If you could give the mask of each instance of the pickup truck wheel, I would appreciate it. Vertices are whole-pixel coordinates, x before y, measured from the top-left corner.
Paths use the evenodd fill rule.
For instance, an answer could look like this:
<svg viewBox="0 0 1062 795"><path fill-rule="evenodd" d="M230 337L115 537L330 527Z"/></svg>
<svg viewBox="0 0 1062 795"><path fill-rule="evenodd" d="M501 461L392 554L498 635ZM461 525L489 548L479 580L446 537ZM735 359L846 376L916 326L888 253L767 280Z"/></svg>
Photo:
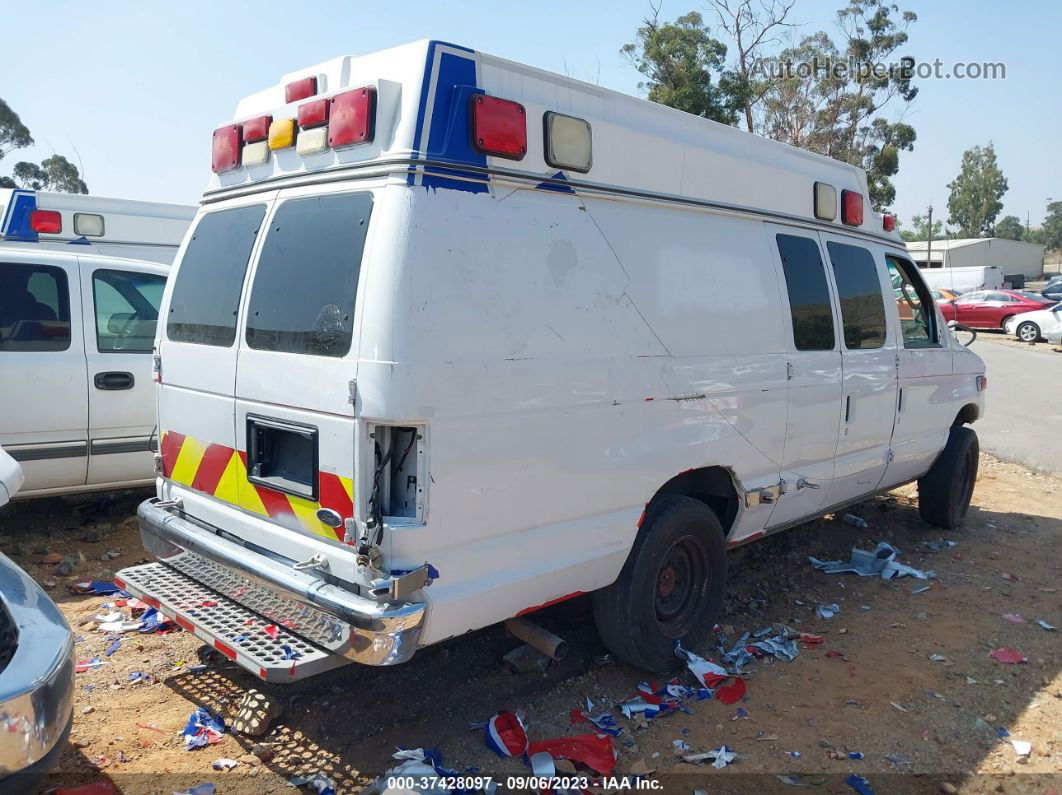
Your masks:
<svg viewBox="0 0 1062 795"><path fill-rule="evenodd" d="M929 524L953 530L962 523L969 507L978 471L979 447L977 436L973 430L963 425L951 428L948 442L932 468L918 482L920 516Z"/></svg>
<svg viewBox="0 0 1062 795"><path fill-rule="evenodd" d="M674 669L680 662L673 652L676 640L690 647L697 645L708 633L721 606L724 594L727 562L724 535L718 517L704 503L688 497L664 494L651 501L632 549L617 581L594 594L594 617L600 636L616 656L633 665L659 673Z"/></svg>

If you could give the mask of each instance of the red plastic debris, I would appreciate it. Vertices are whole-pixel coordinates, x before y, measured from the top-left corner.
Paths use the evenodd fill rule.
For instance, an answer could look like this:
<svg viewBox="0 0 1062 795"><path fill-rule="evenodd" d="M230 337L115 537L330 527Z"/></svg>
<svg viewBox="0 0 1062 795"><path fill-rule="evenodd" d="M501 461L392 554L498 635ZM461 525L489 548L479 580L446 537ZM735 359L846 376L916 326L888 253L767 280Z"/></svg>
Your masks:
<svg viewBox="0 0 1062 795"><path fill-rule="evenodd" d="M279 637L279 630L277 626L273 624L263 627L263 631L272 638L275 639Z"/></svg>
<svg viewBox="0 0 1062 795"><path fill-rule="evenodd" d="M715 688L715 698L726 705L731 705L741 700L746 695L746 686L743 678L737 677L732 684Z"/></svg>
<svg viewBox="0 0 1062 795"><path fill-rule="evenodd" d="M847 659L844 653L840 651L836 650L830 650L825 653L825 658L832 658Z"/></svg>
<svg viewBox="0 0 1062 795"><path fill-rule="evenodd" d="M808 633L799 633L798 641L806 646L812 646L820 644L824 641L824 636Z"/></svg>
<svg viewBox="0 0 1062 795"><path fill-rule="evenodd" d="M200 603L200 606L205 607L214 607L218 606L218 602L213 600L205 600Z"/></svg>
<svg viewBox="0 0 1062 795"><path fill-rule="evenodd" d="M555 759L567 759L585 766L602 775L610 775L615 765L615 754L610 736L591 733L570 737L532 742L527 749L527 756L544 751Z"/></svg>
<svg viewBox="0 0 1062 795"><path fill-rule="evenodd" d="M1020 580L1017 576L1007 572L1003 572L1001 575L1003 579L1012 582L1017 582Z"/></svg>
<svg viewBox="0 0 1062 795"><path fill-rule="evenodd" d="M989 653L989 657L1000 663L1007 664L1015 664L1028 662L1026 656L1021 652L1014 649L1004 647L993 650Z"/></svg>
<svg viewBox="0 0 1062 795"><path fill-rule="evenodd" d="M1002 618L1013 623L1026 623L1025 619L1021 615L1012 613L1008 613L1006 614L1002 614Z"/></svg>

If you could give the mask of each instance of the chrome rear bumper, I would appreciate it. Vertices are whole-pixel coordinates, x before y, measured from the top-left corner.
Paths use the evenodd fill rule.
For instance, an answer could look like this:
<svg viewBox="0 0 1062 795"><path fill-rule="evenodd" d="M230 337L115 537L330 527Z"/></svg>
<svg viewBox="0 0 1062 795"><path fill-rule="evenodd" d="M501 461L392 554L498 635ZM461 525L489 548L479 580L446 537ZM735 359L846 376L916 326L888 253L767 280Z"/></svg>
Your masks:
<svg viewBox="0 0 1062 795"><path fill-rule="evenodd" d="M330 583L310 571L296 570L283 561L277 560L156 505L154 498L139 505L138 518L145 547L157 556L161 562L252 611L267 618L326 651L358 663L379 666L395 665L409 660L417 648L424 617L423 603L388 604L364 597Z"/></svg>

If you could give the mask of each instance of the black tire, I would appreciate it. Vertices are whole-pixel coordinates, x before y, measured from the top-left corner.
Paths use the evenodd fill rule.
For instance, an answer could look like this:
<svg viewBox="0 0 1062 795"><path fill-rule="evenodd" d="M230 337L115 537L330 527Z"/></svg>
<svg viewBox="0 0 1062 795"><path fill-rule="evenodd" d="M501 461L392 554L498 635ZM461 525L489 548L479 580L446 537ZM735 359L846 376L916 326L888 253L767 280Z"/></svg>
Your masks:
<svg viewBox="0 0 1062 795"><path fill-rule="evenodd" d="M1005 330L1008 321L1014 318L1014 314L1009 316L1005 316L1002 320L999 327L1000 329Z"/></svg>
<svg viewBox="0 0 1062 795"><path fill-rule="evenodd" d="M1035 342L1039 340L1041 335L1041 331L1039 327L1036 323L1029 321L1024 321L1019 324L1016 329L1016 335L1018 339L1024 342ZM1028 332L1023 336L1023 328Z"/></svg>
<svg viewBox="0 0 1062 795"><path fill-rule="evenodd" d="M601 638L616 656L633 665L658 673L666 673L681 664L673 652L676 639L689 648L698 645L709 633L724 599L727 562L725 541L719 518L704 503L688 497L664 494L651 501L634 544L617 581L594 594L594 618Z"/></svg>
<svg viewBox="0 0 1062 795"><path fill-rule="evenodd" d="M918 481L919 511L922 519L931 525L954 530L962 523L969 507L978 471L979 447L976 433L969 427L957 426L951 429L948 442L932 468Z"/></svg>

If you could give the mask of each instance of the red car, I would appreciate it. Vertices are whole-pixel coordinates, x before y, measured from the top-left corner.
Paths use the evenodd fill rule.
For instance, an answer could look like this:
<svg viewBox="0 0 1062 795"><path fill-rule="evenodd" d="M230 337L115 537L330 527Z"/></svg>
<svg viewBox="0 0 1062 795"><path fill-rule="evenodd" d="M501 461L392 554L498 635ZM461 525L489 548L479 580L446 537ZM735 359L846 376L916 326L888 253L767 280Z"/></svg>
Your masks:
<svg viewBox="0 0 1062 795"><path fill-rule="evenodd" d="M1006 290L981 290L960 295L953 301L938 304L946 321L956 320L960 324L973 328L988 329L1002 329L1007 319L1021 313L1044 309L1055 303L1036 294L1024 291Z"/></svg>

